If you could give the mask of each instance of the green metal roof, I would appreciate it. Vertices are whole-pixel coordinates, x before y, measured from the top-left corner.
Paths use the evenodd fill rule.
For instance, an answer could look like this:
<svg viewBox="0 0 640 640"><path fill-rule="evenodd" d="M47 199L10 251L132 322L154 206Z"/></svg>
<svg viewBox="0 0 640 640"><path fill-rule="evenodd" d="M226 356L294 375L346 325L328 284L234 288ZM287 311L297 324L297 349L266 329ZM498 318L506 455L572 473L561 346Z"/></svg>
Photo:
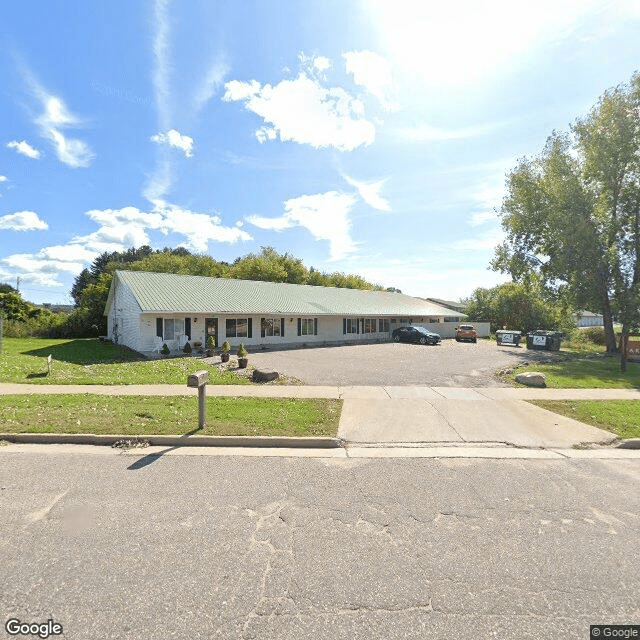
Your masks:
<svg viewBox="0 0 640 640"><path fill-rule="evenodd" d="M351 316L447 316L457 315L450 310L428 301L399 293L244 280L133 271L116 271L105 310L106 315L113 301L114 288L121 282L130 288L143 313L211 313L327 316L328 315Z"/></svg>

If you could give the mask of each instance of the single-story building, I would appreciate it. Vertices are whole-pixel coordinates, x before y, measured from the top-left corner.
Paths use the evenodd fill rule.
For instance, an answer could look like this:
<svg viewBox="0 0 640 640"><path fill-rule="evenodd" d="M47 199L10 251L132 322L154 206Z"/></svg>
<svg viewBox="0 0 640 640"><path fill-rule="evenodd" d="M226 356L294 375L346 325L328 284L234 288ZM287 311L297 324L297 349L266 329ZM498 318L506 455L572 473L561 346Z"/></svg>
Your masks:
<svg viewBox="0 0 640 640"><path fill-rule="evenodd" d="M393 328L402 324L442 323L453 312L436 304L400 293L244 280L133 271L115 271L104 313L107 317L108 337L115 342L141 352L159 350L165 342L173 352L188 342L200 341L205 346L207 337L211 336L218 347L227 339L233 347L242 342L245 346L334 343L388 339Z"/></svg>
<svg viewBox="0 0 640 640"><path fill-rule="evenodd" d="M603 315L584 310L575 313L576 325L579 327L604 326L604 322Z"/></svg>

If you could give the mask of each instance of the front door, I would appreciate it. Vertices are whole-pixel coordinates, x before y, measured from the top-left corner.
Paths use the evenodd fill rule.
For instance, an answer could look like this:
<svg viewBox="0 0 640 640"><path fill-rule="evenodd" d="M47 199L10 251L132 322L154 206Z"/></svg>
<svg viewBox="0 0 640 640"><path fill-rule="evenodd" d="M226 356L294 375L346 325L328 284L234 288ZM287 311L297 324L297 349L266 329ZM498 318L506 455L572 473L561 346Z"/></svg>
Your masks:
<svg viewBox="0 0 640 640"><path fill-rule="evenodd" d="M213 338L215 347L219 346L218 345L218 318L205 318L205 347L209 346L208 345L209 337L212 336Z"/></svg>

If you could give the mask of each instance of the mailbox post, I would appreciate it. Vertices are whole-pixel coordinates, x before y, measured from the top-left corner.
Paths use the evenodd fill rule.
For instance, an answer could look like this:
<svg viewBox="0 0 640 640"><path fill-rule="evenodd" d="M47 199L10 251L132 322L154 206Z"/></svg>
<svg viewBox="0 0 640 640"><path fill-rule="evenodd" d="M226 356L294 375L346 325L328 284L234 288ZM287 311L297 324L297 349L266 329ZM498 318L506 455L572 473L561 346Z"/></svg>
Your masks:
<svg viewBox="0 0 640 640"><path fill-rule="evenodd" d="M202 430L205 426L206 394L206 385L208 381L209 375L208 371L202 370L188 376L187 383L188 387L198 387L199 411L199 419L198 428Z"/></svg>

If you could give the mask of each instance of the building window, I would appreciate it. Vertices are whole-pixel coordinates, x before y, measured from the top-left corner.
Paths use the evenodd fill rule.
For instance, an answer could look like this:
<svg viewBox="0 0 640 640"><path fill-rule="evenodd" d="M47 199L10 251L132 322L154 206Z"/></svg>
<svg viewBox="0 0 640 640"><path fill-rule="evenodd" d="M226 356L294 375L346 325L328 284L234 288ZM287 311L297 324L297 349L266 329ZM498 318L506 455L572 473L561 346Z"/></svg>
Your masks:
<svg viewBox="0 0 640 640"><path fill-rule="evenodd" d="M252 318L228 318L226 321L226 337L237 337L252 338Z"/></svg>
<svg viewBox="0 0 640 640"><path fill-rule="evenodd" d="M358 333L358 320L354 318L345 318L343 324L344 334L353 333Z"/></svg>
<svg viewBox="0 0 640 640"><path fill-rule="evenodd" d="M284 318L261 318L261 336L264 337L274 336L277 337L282 337L284 334Z"/></svg>
<svg viewBox="0 0 640 640"><path fill-rule="evenodd" d="M390 330L390 324L389 319L384 318L386 319L379 319L378 324L378 331L381 332L389 332Z"/></svg>
<svg viewBox="0 0 640 640"><path fill-rule="evenodd" d="M317 318L298 318L298 336L313 335L317 335Z"/></svg>
<svg viewBox="0 0 640 640"><path fill-rule="evenodd" d="M162 318L156 318L156 335L166 341L172 341L180 334L184 333L184 319Z"/></svg>
<svg viewBox="0 0 640 640"><path fill-rule="evenodd" d="M368 318L364 318L362 321L362 333L372 333L376 331L376 319Z"/></svg>

